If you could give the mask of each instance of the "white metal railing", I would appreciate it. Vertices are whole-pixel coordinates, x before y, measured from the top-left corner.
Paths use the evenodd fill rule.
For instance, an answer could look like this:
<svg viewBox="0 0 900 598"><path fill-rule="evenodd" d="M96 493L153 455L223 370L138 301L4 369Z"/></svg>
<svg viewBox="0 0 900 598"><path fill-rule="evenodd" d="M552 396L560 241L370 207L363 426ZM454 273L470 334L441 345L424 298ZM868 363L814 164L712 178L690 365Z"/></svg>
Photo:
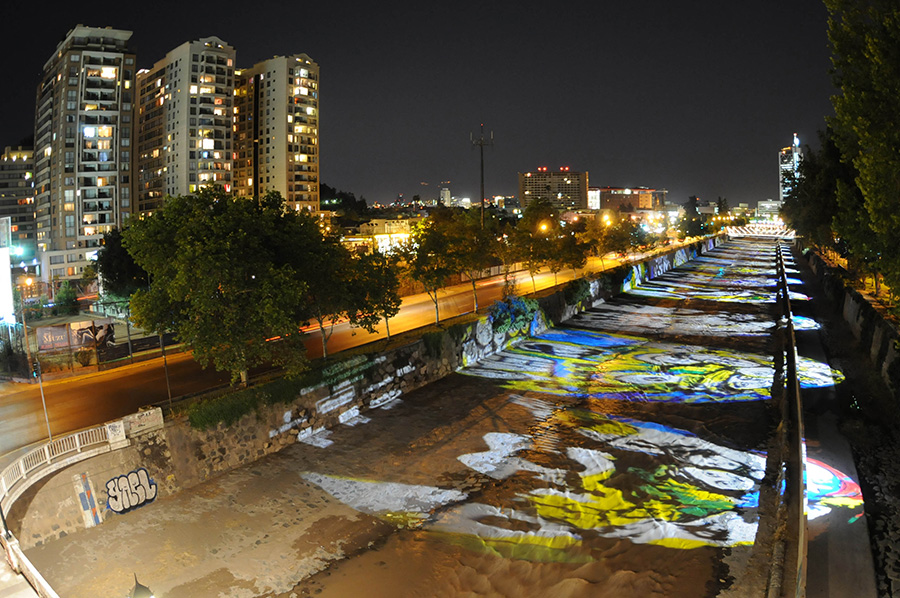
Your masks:
<svg viewBox="0 0 900 598"><path fill-rule="evenodd" d="M59 438L44 444L30 451L5 468L0 475L0 506L7 497L14 487L29 476L29 474L63 456L80 452L86 448L109 442L107 427L102 425Z"/></svg>
<svg viewBox="0 0 900 598"><path fill-rule="evenodd" d="M30 479L35 481L40 479L40 469L50 465L61 457L80 453L84 449L109 443L109 435L107 425L102 425L58 438L35 448L13 462L0 473L0 509L5 513L15 498L9 499L14 490L19 494L28 487L23 485ZM59 598L57 594L23 553L15 537L7 529L0 529L0 543L7 559L15 571L22 574L41 598Z"/></svg>

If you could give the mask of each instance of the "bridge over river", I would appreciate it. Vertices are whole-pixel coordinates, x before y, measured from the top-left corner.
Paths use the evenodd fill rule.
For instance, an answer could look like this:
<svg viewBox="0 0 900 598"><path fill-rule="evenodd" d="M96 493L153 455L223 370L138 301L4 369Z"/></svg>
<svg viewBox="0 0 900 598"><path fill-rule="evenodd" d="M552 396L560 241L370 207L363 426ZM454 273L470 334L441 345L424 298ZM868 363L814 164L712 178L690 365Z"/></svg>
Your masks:
<svg viewBox="0 0 900 598"><path fill-rule="evenodd" d="M767 452L778 416L771 404L776 286L775 241L745 240L730 242L669 273L579 315L563 325L341 426L193 489L75 535L29 550L28 555L60 595L69 598L125 593L133 573L164 598L207 596L301 596L342 597L485 596L533 597L763 596L769 567L774 475L767 473ZM830 479L841 474L810 462L810 478L818 480L810 510L860 506L855 489ZM832 385L839 374L812 360L800 360L801 383L808 388Z"/></svg>

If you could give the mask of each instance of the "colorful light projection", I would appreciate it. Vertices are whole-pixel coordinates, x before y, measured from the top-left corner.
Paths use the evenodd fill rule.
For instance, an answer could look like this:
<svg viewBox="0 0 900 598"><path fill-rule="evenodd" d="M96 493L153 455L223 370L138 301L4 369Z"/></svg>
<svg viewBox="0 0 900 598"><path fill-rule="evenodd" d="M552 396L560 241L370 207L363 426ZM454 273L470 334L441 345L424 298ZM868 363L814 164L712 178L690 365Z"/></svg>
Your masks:
<svg viewBox="0 0 900 598"><path fill-rule="evenodd" d="M347 505L403 528L414 527L433 537L479 551L510 558L562 562L583 562L593 560L590 544L597 538L625 539L635 543L686 549L708 546L722 547L752 544L756 535L759 484L764 475L765 457L759 454L718 445L685 431L655 423L598 413L588 405L570 410L535 398L513 397L513 401L529 410L540 424L532 427L533 435L491 431L483 437L488 450L460 455L458 460L475 471L499 481L471 503L463 492L435 487L343 478L308 472L302 476Z"/></svg>
<svg viewBox="0 0 900 598"><path fill-rule="evenodd" d="M505 388L518 392L539 392L555 395L618 400L687 403L754 401L769 399L774 373L771 357L694 346L657 342L644 338L582 330L558 328L484 360L477 365L461 370L462 374L487 377L501 381ZM818 362L802 358L798 361L801 387L825 387L843 379L841 374Z"/></svg>
<svg viewBox="0 0 900 598"><path fill-rule="evenodd" d="M723 302L752 303L775 303L777 299L777 292L761 290L756 284L750 289L734 288L715 289L706 284L693 284L657 279L629 290L629 293L639 296L670 299L690 299ZM810 299L805 295L790 290L789 295L792 301L805 301Z"/></svg>
<svg viewBox="0 0 900 598"><path fill-rule="evenodd" d="M858 484L845 474L819 460L807 458L806 477L808 512L807 517L811 520L826 515L836 508L846 508L858 511L850 518L849 523L856 521L863 514L862 509L864 502L861 490Z"/></svg>
<svg viewBox="0 0 900 598"><path fill-rule="evenodd" d="M674 307L650 304L637 304L625 301L620 301L614 298L603 304L602 309L592 309L575 315L567 323L573 326L613 332L619 331L635 335L649 335L664 334L668 336L699 336L713 338L755 337L758 339L771 337L771 316L768 312L760 313L732 313L695 309L680 305Z"/></svg>

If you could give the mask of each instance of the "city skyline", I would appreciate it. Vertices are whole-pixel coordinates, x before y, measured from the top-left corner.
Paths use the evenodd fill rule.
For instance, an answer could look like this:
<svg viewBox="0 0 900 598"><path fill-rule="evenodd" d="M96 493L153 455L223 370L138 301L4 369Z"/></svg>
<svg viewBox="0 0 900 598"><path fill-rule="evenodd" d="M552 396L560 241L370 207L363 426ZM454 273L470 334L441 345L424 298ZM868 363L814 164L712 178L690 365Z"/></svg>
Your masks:
<svg viewBox="0 0 900 598"><path fill-rule="evenodd" d="M276 17L284 11L264 1L253 7L225 2L215 16L194 7L162 2L155 13L86 16L69 7L38 14L36 7L18 5L11 10L14 21L43 23L41 27L11 32L2 42L20 66L16 85L0 98L2 145L14 145L30 132L40 68L69 29L79 24L132 30L138 67L149 68L179 44L213 34L237 48L236 66L245 68L276 55L307 54L322 67L321 182L384 203L398 196L436 198L441 182L449 180L452 195L477 198L479 187L478 153L469 140L481 123L496 136L494 148L485 148L485 193L489 195L515 195L518 172L565 166L591 173L590 186L645 186L669 190L669 201L679 203L696 194L706 201L726 196L732 204L778 198L778 165L774 154L798 132L802 144L818 145L815 134L831 111L824 5L806 0L786 6L768 2L744 9L704 2L683 8L652 1L626 7L571 3L551 9L536 3L485 6L463 3L450 8L393 3L381 8L307 7L296 19Z"/></svg>

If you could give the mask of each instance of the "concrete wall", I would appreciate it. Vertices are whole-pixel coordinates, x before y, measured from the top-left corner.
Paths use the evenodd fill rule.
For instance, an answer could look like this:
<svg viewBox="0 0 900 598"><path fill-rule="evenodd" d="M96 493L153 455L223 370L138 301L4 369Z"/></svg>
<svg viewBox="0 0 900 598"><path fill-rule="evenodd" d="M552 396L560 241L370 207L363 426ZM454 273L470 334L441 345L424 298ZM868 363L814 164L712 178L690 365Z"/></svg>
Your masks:
<svg viewBox="0 0 900 598"><path fill-rule="evenodd" d="M197 485L213 477L277 451L290 444L357 417L366 410L377 407L495 353L520 340L565 320L620 290L611 281L645 280L716 246L722 239L709 240L603 275L608 280L591 280L591 296L579 305L567 305L564 291L552 292L537 298L542 311L521 329L496 335L488 319L452 326L442 333L433 333L406 346L378 354L362 355L336 362L323 372L323 383L301 390L293 402L264 407L227 428L223 424L212 430L194 430L184 416L162 421L161 414L148 425L139 425L126 418L127 446L64 468L33 485L14 504L7 519L23 550L98 524L111 517L126 516L131 510Z"/></svg>
<svg viewBox="0 0 900 598"><path fill-rule="evenodd" d="M836 307L888 387L895 400L900 400L900 352L897 347L900 342L900 334L895 326L891 323L856 290L846 285L840 270L829 266L816 254L810 250L806 255L812 269L823 286L828 297Z"/></svg>

